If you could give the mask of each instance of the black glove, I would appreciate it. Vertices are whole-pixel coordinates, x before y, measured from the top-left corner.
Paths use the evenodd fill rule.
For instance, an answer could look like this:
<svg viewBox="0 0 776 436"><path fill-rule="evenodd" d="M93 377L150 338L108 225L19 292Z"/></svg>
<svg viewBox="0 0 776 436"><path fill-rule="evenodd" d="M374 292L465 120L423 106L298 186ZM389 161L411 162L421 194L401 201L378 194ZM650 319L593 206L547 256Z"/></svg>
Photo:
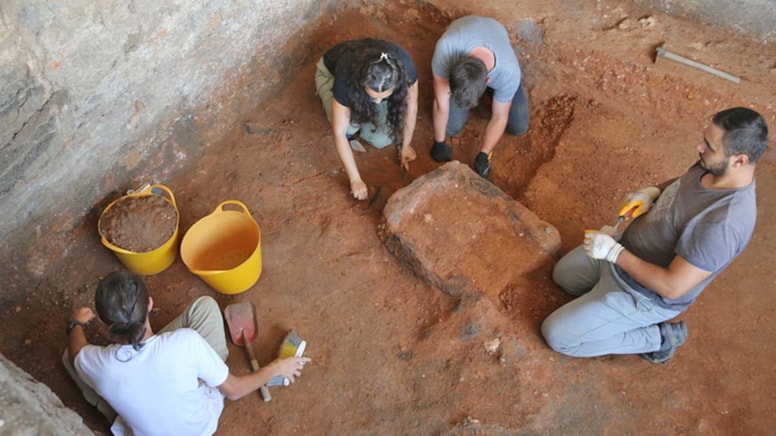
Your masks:
<svg viewBox="0 0 776 436"><path fill-rule="evenodd" d="M433 160L437 162L447 162L452 160L452 147L444 142L439 142L435 140L431 149L430 154Z"/></svg>
<svg viewBox="0 0 776 436"><path fill-rule="evenodd" d="M491 154L487 154L483 152L479 152L476 157L474 162L473 169L482 177L488 179L491 172L491 167L490 162Z"/></svg>

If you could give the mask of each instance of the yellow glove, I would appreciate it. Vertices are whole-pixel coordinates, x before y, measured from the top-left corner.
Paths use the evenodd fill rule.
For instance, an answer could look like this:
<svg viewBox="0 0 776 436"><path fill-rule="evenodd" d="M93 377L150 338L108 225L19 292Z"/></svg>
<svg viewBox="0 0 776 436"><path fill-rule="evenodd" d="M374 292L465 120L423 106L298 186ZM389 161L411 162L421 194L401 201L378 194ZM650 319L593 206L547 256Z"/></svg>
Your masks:
<svg viewBox="0 0 776 436"><path fill-rule="evenodd" d="M647 212L650 208L661 192L659 188L652 186L651 187L643 188L637 191L632 192L627 195L625 200L617 216L626 220L635 218Z"/></svg>

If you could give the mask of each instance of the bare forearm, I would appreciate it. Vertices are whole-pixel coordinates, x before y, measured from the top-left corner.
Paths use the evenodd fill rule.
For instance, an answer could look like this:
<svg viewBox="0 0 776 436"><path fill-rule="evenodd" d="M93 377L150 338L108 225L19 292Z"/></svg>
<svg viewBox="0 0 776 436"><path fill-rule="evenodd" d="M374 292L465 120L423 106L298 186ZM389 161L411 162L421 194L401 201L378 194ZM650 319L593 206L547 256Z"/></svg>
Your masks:
<svg viewBox="0 0 776 436"><path fill-rule="evenodd" d="M616 264L622 268L635 279L640 283L662 296L669 298L673 298L664 294L669 285L667 277L669 272L666 269L645 261L639 258L626 250L623 250L618 257Z"/></svg>
<svg viewBox="0 0 776 436"><path fill-rule="evenodd" d="M277 375L281 375L287 379L291 384L301 373L302 367L311 360L307 357L289 357L291 358L278 359L257 371L244 376L239 377L229 373L227 380L218 387L224 395L231 400L236 400L255 391L265 384L273 377Z"/></svg>
<svg viewBox="0 0 776 436"><path fill-rule="evenodd" d="M412 85L411 85L408 91L406 112L405 115L405 123L403 133L402 149L410 146L412 139L417 119L418 99L419 86L417 81Z"/></svg>
<svg viewBox="0 0 776 436"><path fill-rule="evenodd" d="M347 137L347 131L350 124L350 109L342 105L334 99L332 101L332 123L333 137L337 153L343 165L351 183L362 180L357 168L354 156Z"/></svg>
<svg viewBox="0 0 776 436"><path fill-rule="evenodd" d="M275 374L275 370L269 366L265 366L256 371L243 376L234 376L230 374L230 378L234 378L231 385L231 389L220 388L225 396L231 400L237 400L257 390L268 382Z"/></svg>
<svg viewBox="0 0 776 436"><path fill-rule="evenodd" d="M80 351L84 347L89 344L86 338L83 330L81 326L77 325L71 330L68 340L68 352L71 363L73 362L76 356Z"/></svg>
<svg viewBox="0 0 776 436"><path fill-rule="evenodd" d="M435 100L433 108L433 116L434 136L434 140L438 142L444 142L446 138L446 126L448 121L449 115L449 108L445 107L441 107L439 103Z"/></svg>
<svg viewBox="0 0 776 436"><path fill-rule="evenodd" d="M71 362L71 364L82 348L89 344L84 332L83 327L93 319L95 315L91 309L86 307L81 307L74 311L70 318L72 321L80 323L73 326L68 335L68 356Z"/></svg>
<svg viewBox="0 0 776 436"><path fill-rule="evenodd" d="M666 268L651 263L639 258L626 249L619 254L616 263L636 280L654 292L665 298L672 299L679 298L710 276L711 272L696 267L677 255Z"/></svg>
<svg viewBox="0 0 776 436"><path fill-rule="evenodd" d="M504 133L507 123L507 118L494 117L488 122L482 144L481 151L487 154L493 150Z"/></svg>
<svg viewBox="0 0 776 436"><path fill-rule="evenodd" d="M361 180L360 174L358 170L352 150L346 137L340 137L335 135L334 139L337 153L344 167L348 177L351 182Z"/></svg>
<svg viewBox="0 0 776 436"><path fill-rule="evenodd" d="M402 147L405 148L411 145L417 118L417 107L416 105L413 107L408 107L407 113L406 115L404 131Z"/></svg>

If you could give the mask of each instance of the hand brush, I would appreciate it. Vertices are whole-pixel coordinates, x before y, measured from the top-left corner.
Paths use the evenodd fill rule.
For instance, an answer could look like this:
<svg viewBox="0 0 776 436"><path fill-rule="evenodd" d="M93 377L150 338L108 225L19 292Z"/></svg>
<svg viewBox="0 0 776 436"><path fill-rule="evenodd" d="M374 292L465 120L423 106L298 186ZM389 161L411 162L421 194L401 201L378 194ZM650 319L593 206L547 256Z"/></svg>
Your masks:
<svg viewBox="0 0 776 436"><path fill-rule="evenodd" d="M295 330L291 330L286 336L280 347L278 354L278 358L297 357L303 356L306 346L306 341L302 340ZM290 381L286 378L282 376L276 376L268 381L267 386L286 386L290 385Z"/></svg>

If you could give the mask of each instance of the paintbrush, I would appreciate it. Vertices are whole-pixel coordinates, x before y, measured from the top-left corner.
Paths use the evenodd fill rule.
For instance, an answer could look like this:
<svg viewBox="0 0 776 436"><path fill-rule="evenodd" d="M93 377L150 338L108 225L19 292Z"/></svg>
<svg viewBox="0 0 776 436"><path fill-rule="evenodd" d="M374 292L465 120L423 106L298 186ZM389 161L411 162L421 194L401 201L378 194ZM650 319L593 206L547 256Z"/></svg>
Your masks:
<svg viewBox="0 0 776 436"><path fill-rule="evenodd" d="M299 357L303 356L307 344L305 340L302 340L295 330L291 330L286 336L283 341L278 352L278 358ZM280 376L275 376L267 382L267 386L286 386L290 385L290 381L286 377Z"/></svg>

